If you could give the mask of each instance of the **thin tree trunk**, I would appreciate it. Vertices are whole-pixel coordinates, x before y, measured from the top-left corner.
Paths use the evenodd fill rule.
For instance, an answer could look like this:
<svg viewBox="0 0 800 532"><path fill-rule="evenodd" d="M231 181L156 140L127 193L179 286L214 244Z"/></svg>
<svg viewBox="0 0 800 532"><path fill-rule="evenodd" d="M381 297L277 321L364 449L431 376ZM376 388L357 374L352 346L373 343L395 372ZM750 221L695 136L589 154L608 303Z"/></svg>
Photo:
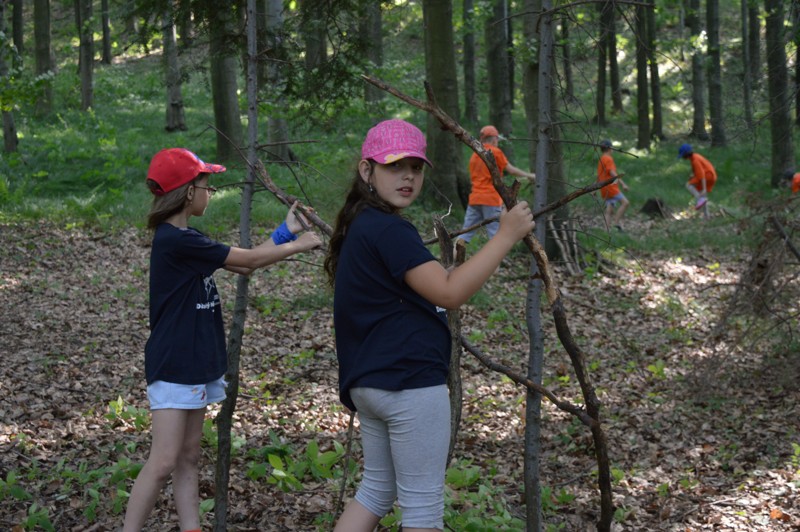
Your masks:
<svg viewBox="0 0 800 532"><path fill-rule="evenodd" d="M267 117L267 134L269 159L279 161L290 161L293 157L288 142L289 138L288 125L286 118L279 113L285 107L283 94L285 87L285 83L282 60L285 55L283 44L283 2L279 0L267 0L266 11L267 57L267 83L264 90L271 91L276 103L271 114Z"/></svg>
<svg viewBox="0 0 800 532"><path fill-rule="evenodd" d="M509 62L509 57L507 45L508 41L505 21L508 15L507 0L492 0L492 15L486 20L485 37L487 56L486 64L489 84L489 122L497 127L501 134L508 136L512 130L510 96L510 79L508 66ZM511 161L513 159L513 148L509 145L504 145L503 150Z"/></svg>
<svg viewBox="0 0 800 532"><path fill-rule="evenodd" d="M800 126L800 63L797 62L800 61L800 35L800 0L792 0L791 7L792 35L792 40L795 46L794 84L795 108L795 124Z"/></svg>
<svg viewBox="0 0 800 532"><path fill-rule="evenodd" d="M622 91L621 87L619 67L617 55L616 12L616 5L615 0L611 0L611 6L608 12L608 26L609 30L608 39L608 44L609 48L608 52L612 106L613 113L623 113Z"/></svg>
<svg viewBox="0 0 800 532"><path fill-rule="evenodd" d="M38 77L54 70L54 60L51 42L50 7L50 0L34 0L34 29L35 51L35 72ZM40 96L36 99L36 116L42 116L49 114L52 109L53 91L51 82L42 85Z"/></svg>
<svg viewBox="0 0 800 532"><path fill-rule="evenodd" d="M706 8L707 12L708 54L708 68L709 74L708 79L709 101L712 146L721 147L727 144L724 122L720 49L720 35L719 0L707 0Z"/></svg>
<svg viewBox="0 0 800 532"><path fill-rule="evenodd" d="M305 49L305 69L312 70L319 67L324 64L327 58L327 38L325 14L318 4L313 0L301 0L300 3L301 14L303 22L303 38Z"/></svg>
<svg viewBox="0 0 800 532"><path fill-rule="evenodd" d="M13 41L18 53L23 56L24 50L24 15L23 0L13 0L13 8L12 25Z"/></svg>
<svg viewBox="0 0 800 532"><path fill-rule="evenodd" d="M228 360L226 397L217 416L218 445L215 478L215 532L227 532L228 498L230 475L232 440L232 420L239 394L240 357L247 311L249 288L249 276L239 274L233 313L233 320L228 337ZM247 77L248 125L248 171L242 194L240 213L240 247L250 248L252 244L250 235L251 211L255 177L258 115L257 80L257 55L256 0L247 0L247 46L248 54Z"/></svg>
<svg viewBox="0 0 800 532"><path fill-rule="evenodd" d="M109 8L109 0L101 0L102 22L102 63L107 64L111 64L112 60L111 43L110 17Z"/></svg>
<svg viewBox="0 0 800 532"><path fill-rule="evenodd" d="M639 4L635 9L636 19L635 23L636 33L635 37L636 41L635 49L637 76L637 149L649 149L651 135L650 126L649 107L647 45L646 47L647 29L646 6Z"/></svg>
<svg viewBox="0 0 800 532"><path fill-rule="evenodd" d="M182 94L181 76L176 37L176 29L173 18L174 0L168 0L166 9L163 16L163 25L164 59L166 86L166 131L187 130Z"/></svg>
<svg viewBox="0 0 800 532"><path fill-rule="evenodd" d="M561 36L562 65L564 82L564 101L571 103L575 101L574 82L572 65L570 40L569 23L569 19L565 17L561 19L560 30L561 28Z"/></svg>
<svg viewBox="0 0 800 532"><path fill-rule="evenodd" d="M758 0L748 0L749 5L748 14L748 20L749 28L747 45L749 46L750 73L754 74L761 71L762 67L760 60L761 33L760 14L759 4ZM761 76L753 75L754 86L759 85Z"/></svg>
<svg viewBox="0 0 800 532"><path fill-rule="evenodd" d="M605 102L606 94L606 77L608 42L610 30L607 24L608 19L606 12L610 7L610 3L606 1L597 4L600 15L600 34L597 45L597 69L598 71L596 89L596 123L601 126L606 126Z"/></svg>
<svg viewBox="0 0 800 532"><path fill-rule="evenodd" d="M506 10L507 14L506 21L506 47L508 59L508 93L509 109L512 110L515 108L515 61L514 50L513 27L513 23L514 17L510 16L510 1L506 0Z"/></svg>
<svg viewBox="0 0 800 532"><path fill-rule="evenodd" d="M478 110L476 90L475 59L475 29L474 4L473 0L463 0L463 5L462 18L464 31L463 42L464 97L465 107L464 119L470 129L476 128L478 124Z"/></svg>
<svg viewBox="0 0 800 532"><path fill-rule="evenodd" d="M749 29L748 14L748 0L741 0L741 21L742 43L742 53L743 105L746 125L749 130L753 130L752 82L751 84L752 73L750 69Z"/></svg>
<svg viewBox="0 0 800 532"><path fill-rule="evenodd" d="M661 96L659 66L656 54L656 31L655 0L649 0L647 10L647 51L650 76L651 100L653 104L652 112L653 118L651 136L662 140L666 138L663 131L663 121L662 100Z"/></svg>
<svg viewBox="0 0 800 532"><path fill-rule="evenodd" d="M369 42L367 49L367 59L372 66L366 70L368 74L378 77L375 71L383 66L383 41L381 4L378 0L368 1L365 7L365 15L361 20L361 34L366 35ZM365 101L369 104L382 100L385 96L385 92L370 84L365 82L364 95Z"/></svg>
<svg viewBox="0 0 800 532"><path fill-rule="evenodd" d="M14 117L10 110L2 110L4 153L17 152L18 140ZM8 62L10 59L7 55L8 47L3 47L0 50L0 78L6 78L8 75ZM0 33L6 32L6 13L5 9L6 1L0 1Z"/></svg>
<svg viewBox="0 0 800 532"><path fill-rule="evenodd" d="M708 140L708 134L705 127L705 105L704 96L705 90L704 69L703 65L704 59L702 52L696 47L692 49L692 87L693 121L692 127L690 135L701 140ZM686 20L690 31L690 40L694 42L700 37L701 28L699 14L700 4L700 0L688 0L688 4Z"/></svg>
<svg viewBox="0 0 800 532"><path fill-rule="evenodd" d="M778 187L781 183L783 174L794 166L792 128L790 114L790 99L788 93L788 71L784 40L784 12L782 0L765 0L766 22L766 49L768 76L769 110L771 138L771 183L773 187Z"/></svg>
<svg viewBox="0 0 800 532"><path fill-rule="evenodd" d="M76 20L78 25L79 39L79 69L81 84L81 109L85 111L92 107L93 103L93 68L94 52L93 31L90 23L93 15L92 0L75 0L76 12Z"/></svg>

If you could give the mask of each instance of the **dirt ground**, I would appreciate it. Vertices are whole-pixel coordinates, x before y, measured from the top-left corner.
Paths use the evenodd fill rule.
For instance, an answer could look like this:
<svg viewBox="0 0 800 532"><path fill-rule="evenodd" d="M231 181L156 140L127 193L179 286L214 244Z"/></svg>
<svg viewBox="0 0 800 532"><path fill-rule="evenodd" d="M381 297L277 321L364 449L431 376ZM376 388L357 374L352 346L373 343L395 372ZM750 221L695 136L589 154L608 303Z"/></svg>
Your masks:
<svg viewBox="0 0 800 532"><path fill-rule="evenodd" d="M797 341L784 346L786 331L750 328L744 317L730 317L723 328L716 328L742 274L742 258L639 256L603 274L571 278L556 270L573 333L585 352L592 379L601 401L611 455L616 531L800 531L800 358ZM148 235L132 230L112 234L40 224L0 225L0 291L8 309L0 323L3 350L0 391L0 529L21 530L43 511L56 531L113 530L120 526L131 465L144 462L149 444L142 351L147 337ZM288 262L253 275L241 367L241 389L234 419L236 451L231 466L229 529L233 531L322 531L320 520L335 510L339 480L305 476L299 489L282 490L253 468L277 449L299 454L314 440L322 452L347 443L348 415L338 402L329 294L322 289L321 252L303 261ZM464 354L464 410L454 463L480 467L480 482L460 492L486 485L513 515L524 519L522 469L524 391ZM577 421L547 402L543 404L541 478L548 491L545 518L549 530L592 531L600 510L591 433ZM490 356L524 374L528 349L524 307L528 261L523 253L512 255L480 296L463 308L464 333ZM562 399L582 402L574 373L546 315L545 386ZM178 530L168 487L148 523L148 531ZM205 441L201 497L213 500L215 447ZM237 279L222 271L216 276L229 321ZM203 515L208 530L213 522L212 512ZM353 457L361 456L356 439Z"/></svg>

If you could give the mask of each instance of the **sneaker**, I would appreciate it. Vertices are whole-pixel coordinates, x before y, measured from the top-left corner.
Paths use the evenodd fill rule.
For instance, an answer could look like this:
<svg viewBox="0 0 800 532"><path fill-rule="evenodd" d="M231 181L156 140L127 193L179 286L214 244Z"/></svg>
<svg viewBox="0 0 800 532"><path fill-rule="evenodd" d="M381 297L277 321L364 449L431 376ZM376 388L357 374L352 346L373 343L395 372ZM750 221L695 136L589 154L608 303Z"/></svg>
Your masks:
<svg viewBox="0 0 800 532"><path fill-rule="evenodd" d="M707 202L707 198L705 197L700 197L697 201L695 207L696 211L702 208Z"/></svg>
<svg viewBox="0 0 800 532"><path fill-rule="evenodd" d="M615 229L616 228L618 232L623 233L625 232L621 226L622 225L615 225Z"/></svg>

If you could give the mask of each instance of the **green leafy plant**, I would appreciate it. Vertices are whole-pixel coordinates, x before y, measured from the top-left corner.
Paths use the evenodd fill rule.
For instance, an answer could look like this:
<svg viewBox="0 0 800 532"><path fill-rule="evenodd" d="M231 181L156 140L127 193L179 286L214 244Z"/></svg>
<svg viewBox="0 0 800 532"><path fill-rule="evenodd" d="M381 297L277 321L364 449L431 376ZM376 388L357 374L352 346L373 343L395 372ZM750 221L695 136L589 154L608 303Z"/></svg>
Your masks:
<svg viewBox="0 0 800 532"><path fill-rule="evenodd" d="M118 398L109 402L108 411L105 417L114 424L124 424L127 422L131 423L138 432L145 429L150 425L150 418L149 411L145 408L139 408L132 405L126 405L122 397L118 395Z"/></svg>

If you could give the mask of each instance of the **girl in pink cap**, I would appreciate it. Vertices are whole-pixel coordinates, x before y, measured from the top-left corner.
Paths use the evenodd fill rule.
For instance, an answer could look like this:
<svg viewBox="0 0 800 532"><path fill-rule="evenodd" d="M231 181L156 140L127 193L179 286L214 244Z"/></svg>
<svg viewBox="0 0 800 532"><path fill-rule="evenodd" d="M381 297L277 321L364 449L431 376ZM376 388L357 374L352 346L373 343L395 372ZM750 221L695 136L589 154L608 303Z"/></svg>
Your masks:
<svg viewBox="0 0 800 532"><path fill-rule="evenodd" d="M203 215L216 188L209 185L209 175L225 171L224 166L205 163L190 151L182 148L169 148L153 156L148 172L147 185L154 195L147 226L154 231L150 264L150 335L145 348L145 373L152 418L152 444L149 456L135 481L127 507L123 532L139 532L143 527L164 484L171 476L174 499L182 531L199 531L198 467L201 451L202 428L207 405L224 400L227 355L220 299L212 274L221 268L246 276L257 268L277 262L297 253L313 249L321 244L319 236L311 231L295 237L303 228L292 206L285 220L268 241L251 249L233 247L214 241L188 225L190 217Z"/></svg>
<svg viewBox="0 0 800 532"><path fill-rule="evenodd" d="M523 201L502 216L496 236L464 264L448 272L425 247L416 228L402 216L402 210L411 205L422 189L424 164L432 165L425 155L426 141L420 129L402 120L386 120L370 129L362 146L362 156L342 209L338 214L325 266L334 290L334 321L339 372L339 394L344 405L359 415L365 469L355 499L349 503L334 529L339 532L371 532L397 499L405 531L443 530L444 479L450 434L450 416L447 380L451 341L445 310L458 308L480 289L514 245L534 228L530 207Z"/></svg>

